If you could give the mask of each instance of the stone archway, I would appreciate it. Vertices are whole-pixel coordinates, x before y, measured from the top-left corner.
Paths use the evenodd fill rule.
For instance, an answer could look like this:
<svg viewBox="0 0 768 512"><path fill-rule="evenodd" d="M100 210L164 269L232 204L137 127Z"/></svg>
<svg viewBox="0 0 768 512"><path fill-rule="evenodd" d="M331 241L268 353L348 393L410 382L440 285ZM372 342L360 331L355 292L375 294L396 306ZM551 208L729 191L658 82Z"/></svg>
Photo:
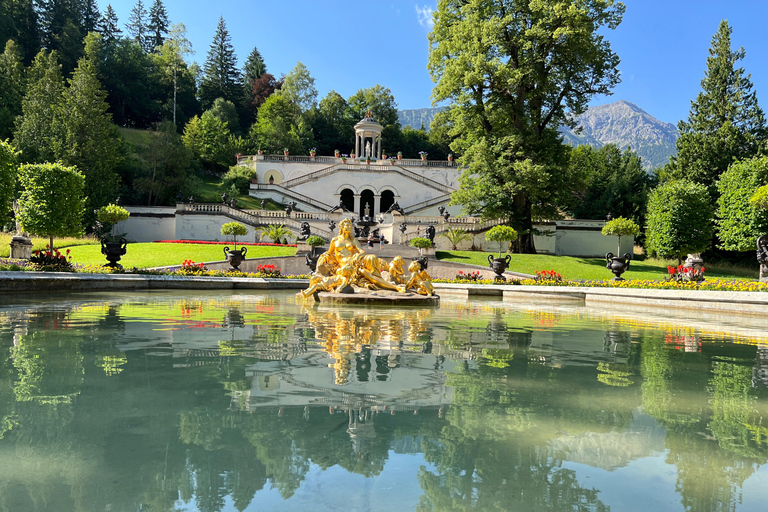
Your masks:
<svg viewBox="0 0 768 512"><path fill-rule="evenodd" d="M384 190L381 192L380 207L380 211L376 213L384 213L394 204L395 200L395 195L393 191L389 190Z"/></svg>
<svg viewBox="0 0 768 512"><path fill-rule="evenodd" d="M354 205L355 201L354 194L354 190L347 188L341 190L340 195L340 200L344 205L346 209L350 211L354 211Z"/></svg>
<svg viewBox="0 0 768 512"><path fill-rule="evenodd" d="M366 210L366 206L368 206L368 211L370 216L373 217L376 213L374 209L375 208L374 193L371 189L363 189L360 194L360 209L359 216L361 217L365 215Z"/></svg>

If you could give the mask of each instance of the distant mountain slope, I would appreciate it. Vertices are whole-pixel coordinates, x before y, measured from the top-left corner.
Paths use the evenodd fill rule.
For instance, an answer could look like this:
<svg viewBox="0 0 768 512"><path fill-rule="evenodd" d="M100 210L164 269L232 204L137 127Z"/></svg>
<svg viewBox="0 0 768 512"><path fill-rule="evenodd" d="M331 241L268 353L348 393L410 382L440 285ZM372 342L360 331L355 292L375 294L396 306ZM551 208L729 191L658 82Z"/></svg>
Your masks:
<svg viewBox="0 0 768 512"><path fill-rule="evenodd" d="M409 126L415 129L419 129L423 126L425 130L429 131L432 122L437 113L445 110L445 107L440 107L436 108L426 108L418 109L398 110L398 118L400 123L403 128Z"/></svg>
<svg viewBox="0 0 768 512"><path fill-rule="evenodd" d="M599 148L607 144L614 144L623 149L629 146L642 158L644 167L649 170L665 165L676 151L675 144L678 137L677 129L674 125L660 121L649 114L636 105L627 101L622 100L609 104L592 107L576 119L579 126L583 129L579 135L566 128L561 129L565 142L575 146L585 144ZM427 131L436 114L445 108L424 108L398 111L398 117L402 126L410 126L418 130L422 125Z"/></svg>
<svg viewBox="0 0 768 512"><path fill-rule="evenodd" d="M642 158L644 166L648 170L662 166L668 162L670 157L675 154L675 143L678 137L677 129L674 125L660 121L632 103L622 100L609 104L592 107L576 119L583 132L577 134L567 129L560 130L566 142L573 145L589 144L597 148L607 144L615 144L623 149L629 146Z"/></svg>

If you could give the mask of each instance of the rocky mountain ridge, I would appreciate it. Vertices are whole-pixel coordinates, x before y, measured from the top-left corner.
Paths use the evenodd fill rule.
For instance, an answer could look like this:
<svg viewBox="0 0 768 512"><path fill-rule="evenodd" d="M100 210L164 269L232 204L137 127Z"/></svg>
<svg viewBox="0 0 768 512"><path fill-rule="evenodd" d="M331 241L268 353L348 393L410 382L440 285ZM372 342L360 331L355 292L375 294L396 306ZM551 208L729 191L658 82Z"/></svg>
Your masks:
<svg viewBox="0 0 768 512"><path fill-rule="evenodd" d="M624 100L620 100L613 103L591 107L577 118L577 125L581 131L562 128L561 132L565 141L574 146L586 144L599 148L607 144L614 144L623 149L630 147L642 158L644 166L648 171L665 165L676 151L675 144L678 137L678 132L676 126L657 119L633 103ZM402 127L409 126L417 129L423 126L428 130L433 118L442 108L426 108L397 111Z"/></svg>

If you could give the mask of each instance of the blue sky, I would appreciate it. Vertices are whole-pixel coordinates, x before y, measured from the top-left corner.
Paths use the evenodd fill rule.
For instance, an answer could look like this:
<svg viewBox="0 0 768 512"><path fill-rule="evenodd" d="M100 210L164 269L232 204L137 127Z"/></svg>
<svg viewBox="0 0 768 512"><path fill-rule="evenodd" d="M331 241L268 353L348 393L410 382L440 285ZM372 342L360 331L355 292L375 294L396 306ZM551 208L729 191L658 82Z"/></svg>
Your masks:
<svg viewBox="0 0 768 512"><path fill-rule="evenodd" d="M265 59L268 71L275 75L286 74L301 60L315 79L320 99L333 89L347 98L360 89L380 84L391 89L400 109L430 107L433 84L426 68L431 11L436 8L436 1L380 0L295 0L282 2L250 0L164 0L172 23L184 22L195 53L189 60L204 62L220 16L224 17L240 64L256 46ZM621 99L633 102L660 120L673 123L687 117L691 101L699 91L711 38L723 18L732 25L734 49L743 45L747 54L741 65L750 73L762 107L768 110L768 30L765 26L768 15L768 0L625 0L627 8L622 25L606 34L621 59L622 82L609 97L596 98L591 104L604 104ZM111 0L123 29L136 0ZM109 1L98 0L102 12ZM148 9L153 0L142 0Z"/></svg>

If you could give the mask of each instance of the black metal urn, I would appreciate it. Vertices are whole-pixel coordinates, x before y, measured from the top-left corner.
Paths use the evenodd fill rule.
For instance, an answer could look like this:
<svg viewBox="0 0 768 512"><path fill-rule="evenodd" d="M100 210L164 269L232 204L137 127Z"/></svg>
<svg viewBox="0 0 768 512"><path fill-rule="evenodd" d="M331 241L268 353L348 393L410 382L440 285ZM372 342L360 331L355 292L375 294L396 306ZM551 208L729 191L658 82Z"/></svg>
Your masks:
<svg viewBox="0 0 768 512"><path fill-rule="evenodd" d="M226 261L230 264L232 269L237 270L239 266L245 258L247 251L247 247L242 247L239 249L230 250L228 246L225 246L223 249L225 255Z"/></svg>
<svg viewBox="0 0 768 512"><path fill-rule="evenodd" d="M504 282L507 280L503 275L509 265L511 259L511 255L507 254L505 258L494 258L493 255L488 255L489 267L496 273L495 280L497 281Z"/></svg>
<svg viewBox="0 0 768 512"><path fill-rule="evenodd" d="M116 268L122 266L118 263L122 256L126 254L127 239L121 237L117 242L108 241L108 238L102 238L101 243L101 253L106 256L109 263L105 266Z"/></svg>
<svg viewBox="0 0 768 512"><path fill-rule="evenodd" d="M607 253L606 258L607 263L606 266L614 275L614 281L619 281L624 280L621 276L625 271L629 269L631 257L631 253L627 253L622 257L616 256L612 253Z"/></svg>

